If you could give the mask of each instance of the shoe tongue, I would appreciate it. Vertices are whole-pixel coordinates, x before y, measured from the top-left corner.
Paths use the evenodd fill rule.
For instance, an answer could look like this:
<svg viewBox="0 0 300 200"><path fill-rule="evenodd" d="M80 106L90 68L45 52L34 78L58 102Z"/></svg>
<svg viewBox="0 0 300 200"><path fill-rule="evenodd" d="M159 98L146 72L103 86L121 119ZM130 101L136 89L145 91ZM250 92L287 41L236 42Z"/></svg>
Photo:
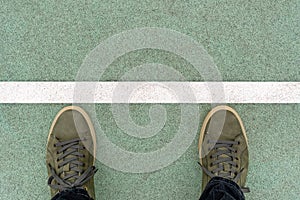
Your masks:
<svg viewBox="0 0 300 200"><path fill-rule="evenodd" d="M70 163L67 164L63 166L63 171L65 172L69 172L70 170Z"/></svg>
<svg viewBox="0 0 300 200"><path fill-rule="evenodd" d="M75 155L70 154L64 158L64 161L69 160L74 160L70 162L65 164L62 168L63 173L61 174L61 178L64 178L70 175L72 175L76 174L76 176L71 178L68 178L66 182L73 183L77 180L77 176L79 176L79 174L75 171L72 170L79 168L78 167L78 166L72 162L78 162L80 158ZM65 153L72 151L72 149L67 149ZM75 158L77 159L74 159Z"/></svg>
<svg viewBox="0 0 300 200"><path fill-rule="evenodd" d="M71 164L69 163L65 165L64 165L62 169L62 171L65 173L62 173L61 178L64 178L72 174L74 174L77 172L71 171ZM75 182L77 178L73 177L66 180L66 181L70 183L74 183ZM67 160L69 156L70 159L69 155L67 158L66 156Z"/></svg>
<svg viewBox="0 0 300 200"><path fill-rule="evenodd" d="M231 172L229 176L228 175L228 173L232 171L232 167L229 163L225 162L223 162L218 165L221 165L223 168L224 169L220 171L218 175L222 174L226 174L227 177L225 177L230 179L233 178ZM220 159L228 158L228 156L226 155L220 155L219 158Z"/></svg>
<svg viewBox="0 0 300 200"><path fill-rule="evenodd" d="M224 172L229 172L231 170L231 166L227 163L222 163L224 168Z"/></svg>

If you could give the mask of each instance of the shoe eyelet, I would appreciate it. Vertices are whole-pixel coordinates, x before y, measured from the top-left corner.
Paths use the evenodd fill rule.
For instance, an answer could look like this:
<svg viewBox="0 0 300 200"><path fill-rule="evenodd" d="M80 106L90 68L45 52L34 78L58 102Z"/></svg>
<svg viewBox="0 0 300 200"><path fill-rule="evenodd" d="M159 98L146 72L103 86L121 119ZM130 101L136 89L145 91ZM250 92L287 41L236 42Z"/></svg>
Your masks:
<svg viewBox="0 0 300 200"><path fill-rule="evenodd" d="M214 164L210 163L210 167L213 167L213 165Z"/></svg>
<svg viewBox="0 0 300 200"><path fill-rule="evenodd" d="M239 165L237 163L236 168L239 168Z"/></svg>
<svg viewBox="0 0 300 200"><path fill-rule="evenodd" d="M238 141L238 145L242 144L240 143L242 142Z"/></svg>

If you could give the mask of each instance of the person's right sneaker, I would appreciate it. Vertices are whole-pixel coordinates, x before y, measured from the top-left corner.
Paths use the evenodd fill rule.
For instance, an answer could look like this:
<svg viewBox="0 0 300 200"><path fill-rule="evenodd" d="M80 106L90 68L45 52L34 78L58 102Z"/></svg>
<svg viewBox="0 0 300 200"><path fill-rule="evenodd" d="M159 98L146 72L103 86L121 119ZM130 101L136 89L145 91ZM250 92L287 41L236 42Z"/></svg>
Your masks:
<svg viewBox="0 0 300 200"><path fill-rule="evenodd" d="M65 199L73 199L74 195L82 197L79 199L95 199L94 182L93 177L97 170L94 165L95 161L96 145L96 137L92 122L87 113L79 107L75 106L69 106L64 108L58 113L53 122L48 136L46 160L49 178L48 180L48 184L51 188L51 195L52 199L56 199L62 195Z"/></svg>
<svg viewBox="0 0 300 200"><path fill-rule="evenodd" d="M199 144L200 165L203 171L202 180L202 192L212 177L222 177L236 182L241 188L243 192L249 192L249 188L245 188L246 178L247 176L249 159L247 138L244 126L240 117L236 111L230 107L226 106L218 106L211 110L205 119L200 133Z"/></svg>

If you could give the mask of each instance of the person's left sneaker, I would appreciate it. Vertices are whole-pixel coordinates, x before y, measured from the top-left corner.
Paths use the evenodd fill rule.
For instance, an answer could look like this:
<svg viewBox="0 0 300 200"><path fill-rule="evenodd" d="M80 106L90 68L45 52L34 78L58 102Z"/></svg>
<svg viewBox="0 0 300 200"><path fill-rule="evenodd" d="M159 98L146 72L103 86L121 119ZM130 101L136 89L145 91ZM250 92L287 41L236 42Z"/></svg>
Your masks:
<svg viewBox="0 0 300 200"><path fill-rule="evenodd" d="M93 177L97 170L94 166L96 149L96 137L92 122L86 112L79 107L73 106L69 106L64 108L58 113L53 122L48 136L46 160L49 178L48 180L48 184L51 188L51 196L52 198L59 193L69 191L83 191L88 193L89 197L95 199L94 184Z"/></svg>

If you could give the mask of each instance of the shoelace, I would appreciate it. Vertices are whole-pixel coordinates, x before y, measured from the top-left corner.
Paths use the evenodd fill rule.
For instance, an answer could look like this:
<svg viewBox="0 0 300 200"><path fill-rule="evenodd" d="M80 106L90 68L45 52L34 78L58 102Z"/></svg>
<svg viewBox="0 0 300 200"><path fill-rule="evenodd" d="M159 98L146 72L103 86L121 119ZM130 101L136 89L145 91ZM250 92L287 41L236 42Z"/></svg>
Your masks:
<svg viewBox="0 0 300 200"><path fill-rule="evenodd" d="M211 167L216 166L217 166L214 170L210 171L199 163L199 164L205 173L211 178L216 177L216 176L228 179L233 181L237 183L244 169L245 168L243 168L238 171L238 165L235 161L239 159L236 156L236 151L234 147L233 149L233 145L239 145L240 143L236 141L222 141L220 140L216 141L212 140L208 140L208 144L209 143L215 144L213 148L209 149L209 151L215 150L216 152L210 156L211 159L216 158L216 160L211 163ZM250 192L249 188L245 187L241 188L243 192ZM229 170L225 170L225 165L229 166Z"/></svg>
<svg viewBox="0 0 300 200"><path fill-rule="evenodd" d="M85 156L78 151L86 148L78 143L83 140L79 139L81 138L77 138L67 141L55 143L55 147L61 147L57 152L60 156L58 157L57 162L62 161L58 165L59 168L63 167L69 164L69 171L66 172L64 171L61 173L68 174L61 178L61 174L57 174L54 168L49 164L51 175L48 180L48 185L52 188L61 191L73 188L82 188L83 185L90 180L97 171L97 170L93 165L86 170L81 169L85 164L78 159ZM57 184L52 184L53 180L56 180ZM70 181L70 179L74 179L76 181ZM65 157L70 156L67 158Z"/></svg>

